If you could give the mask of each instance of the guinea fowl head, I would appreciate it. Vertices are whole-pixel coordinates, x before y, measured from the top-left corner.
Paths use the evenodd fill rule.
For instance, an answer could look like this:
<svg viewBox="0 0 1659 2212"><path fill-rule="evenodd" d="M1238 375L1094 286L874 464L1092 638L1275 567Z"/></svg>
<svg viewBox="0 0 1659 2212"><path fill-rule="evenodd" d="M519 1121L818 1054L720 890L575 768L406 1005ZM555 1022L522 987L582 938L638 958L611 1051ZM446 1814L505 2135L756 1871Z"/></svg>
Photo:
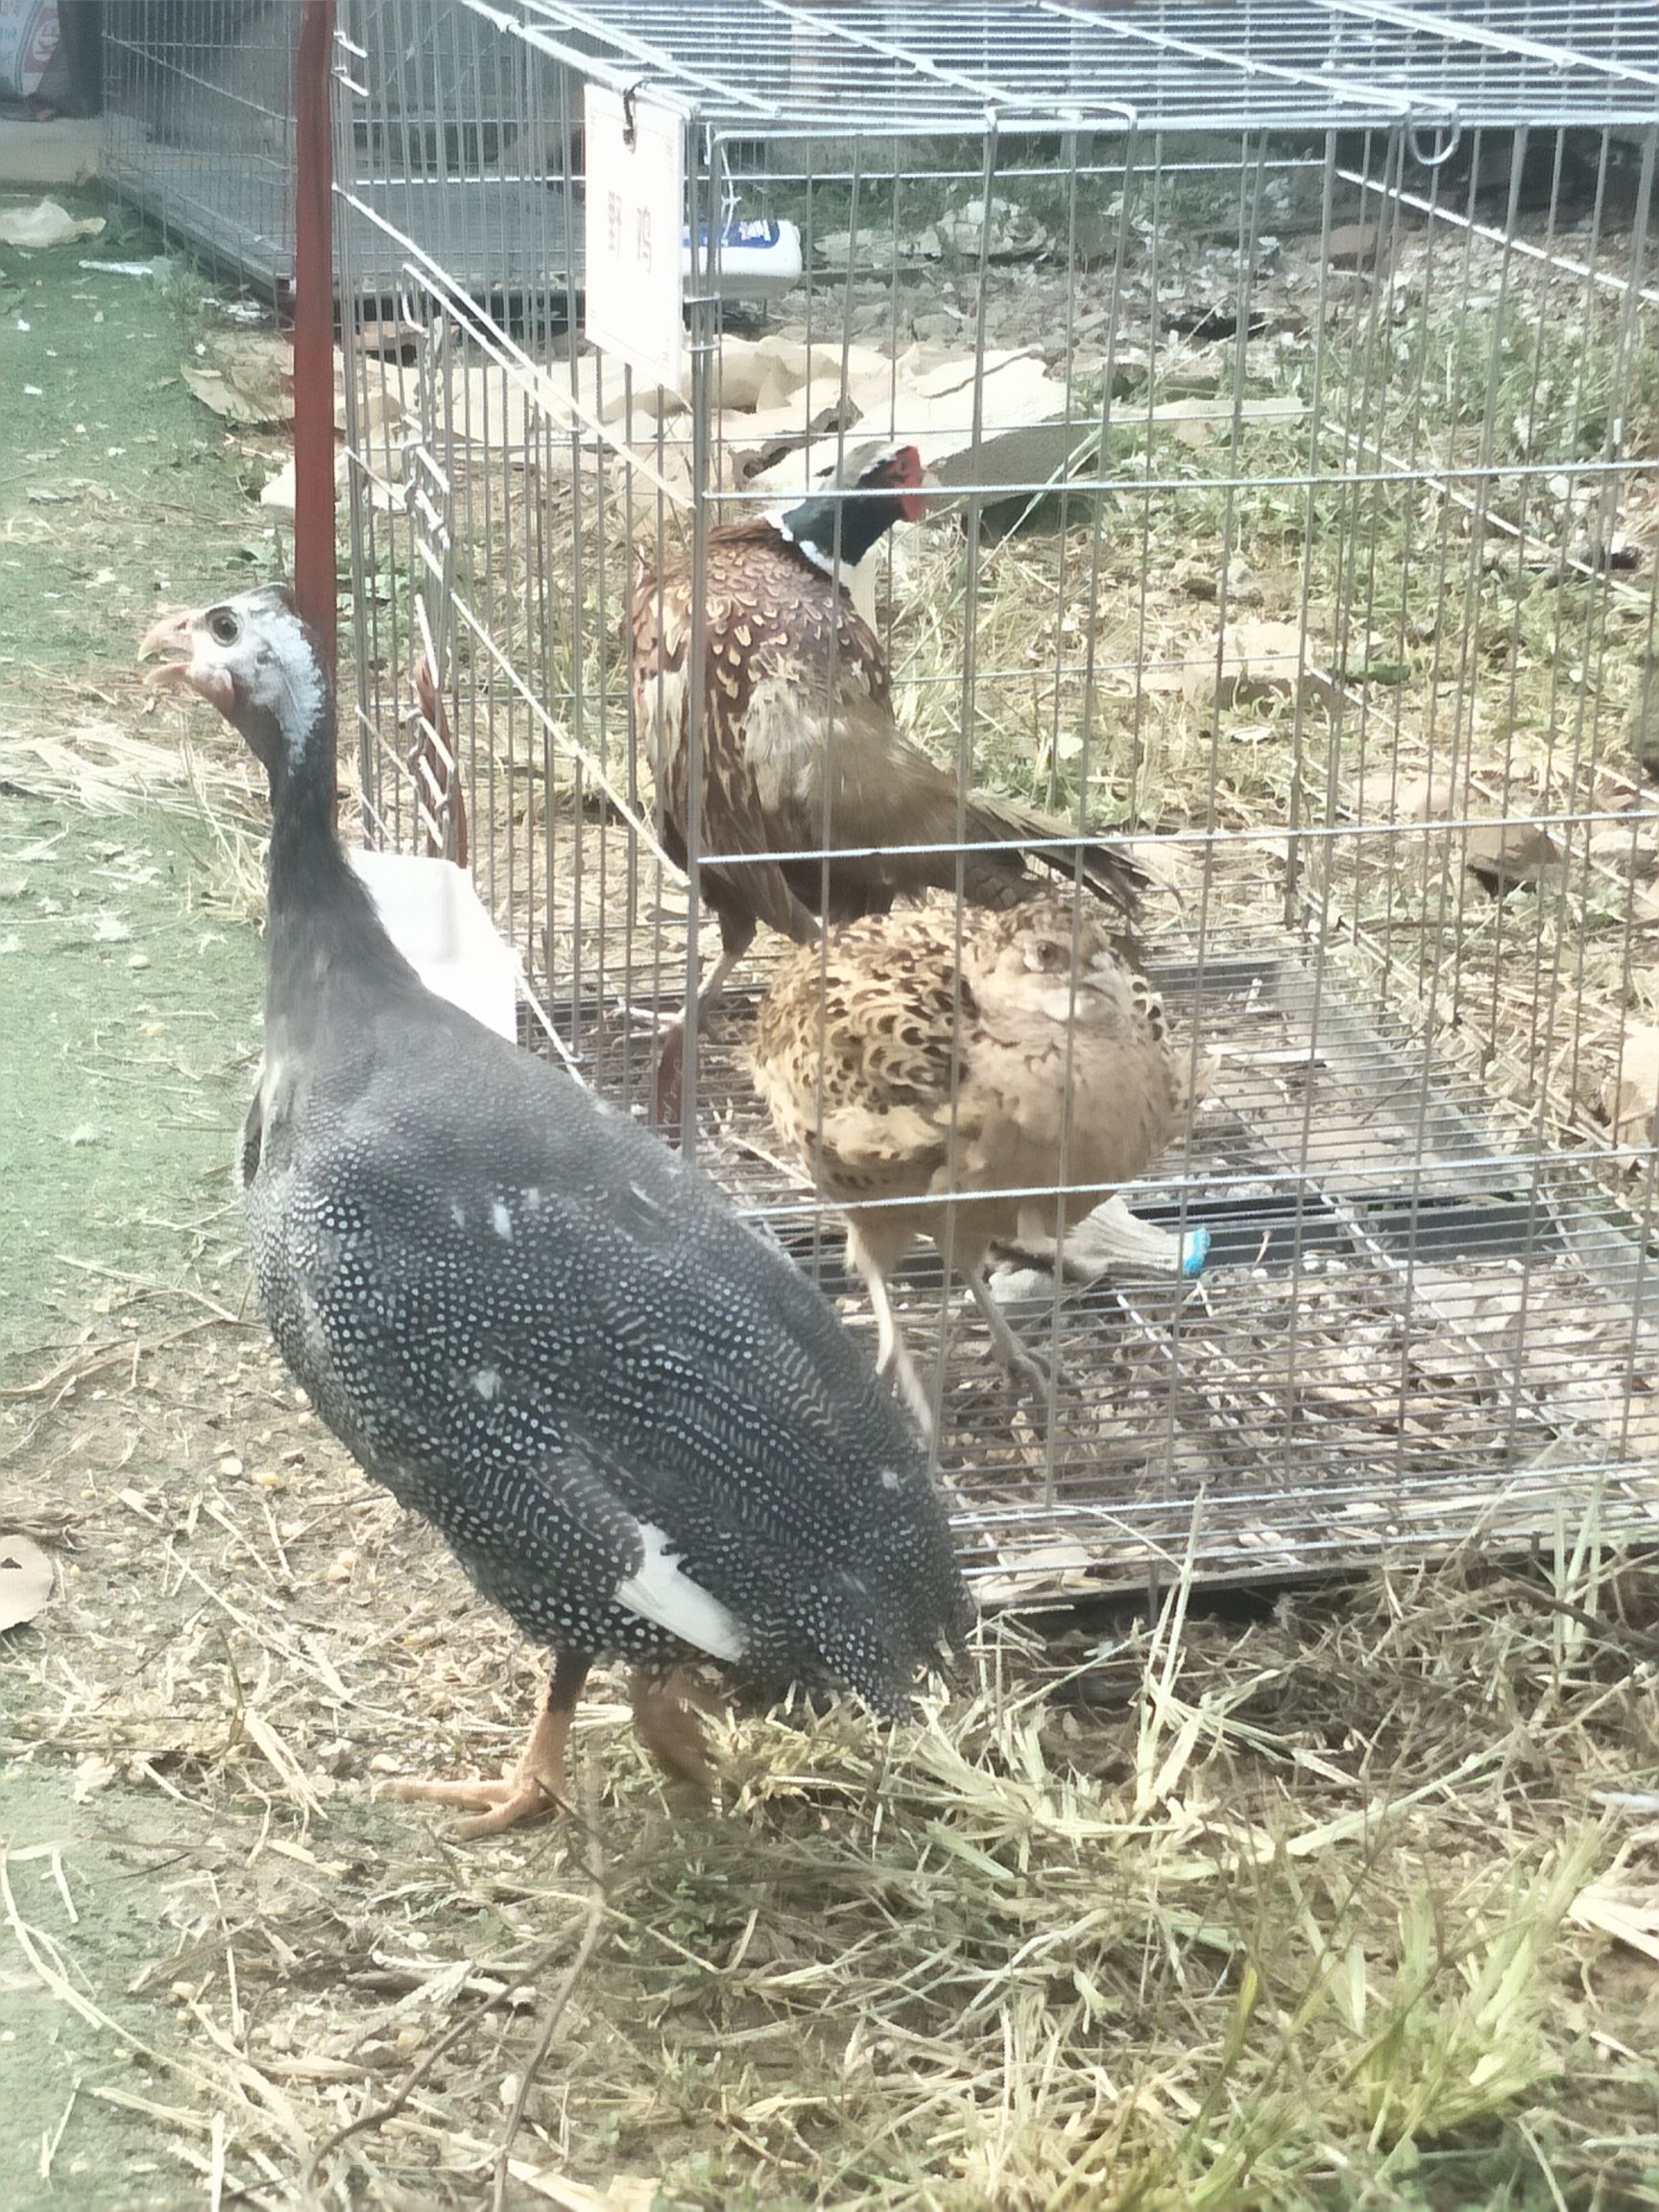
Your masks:
<svg viewBox="0 0 1659 2212"><path fill-rule="evenodd" d="M151 684L178 684L194 691L232 723L266 770L275 794L305 765L323 766L313 758L329 739L330 685L321 646L298 612L292 592L283 585L268 585L201 609L162 615L140 644L140 660L166 654L168 661L150 674ZM332 789L332 761L325 772Z"/></svg>
<svg viewBox="0 0 1659 2212"><path fill-rule="evenodd" d="M926 511L923 466L916 445L868 444L847 450L840 464L823 472L822 488L773 516L776 528L813 565L827 573L834 572L837 527L841 566L854 567L897 521L918 519Z"/></svg>

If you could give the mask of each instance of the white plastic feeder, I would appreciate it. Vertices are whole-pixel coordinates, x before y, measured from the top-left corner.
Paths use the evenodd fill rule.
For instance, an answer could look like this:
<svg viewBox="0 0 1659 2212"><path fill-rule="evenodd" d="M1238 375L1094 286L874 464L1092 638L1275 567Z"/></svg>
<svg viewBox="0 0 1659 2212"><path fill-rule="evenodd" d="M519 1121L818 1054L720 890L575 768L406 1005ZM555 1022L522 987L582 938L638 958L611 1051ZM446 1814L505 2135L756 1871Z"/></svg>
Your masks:
<svg viewBox="0 0 1659 2212"><path fill-rule="evenodd" d="M449 860L354 848L349 856L394 943L430 989L509 1041L517 1042L517 1006L519 972L517 956L499 935L469 875Z"/></svg>
<svg viewBox="0 0 1659 2212"><path fill-rule="evenodd" d="M716 226L710 252L707 226L699 225L699 242L710 261L713 289L722 298L769 300L782 296L801 280L803 257L800 230L791 221L767 218L729 220ZM682 234L683 276L688 282L692 275L691 238L688 227Z"/></svg>

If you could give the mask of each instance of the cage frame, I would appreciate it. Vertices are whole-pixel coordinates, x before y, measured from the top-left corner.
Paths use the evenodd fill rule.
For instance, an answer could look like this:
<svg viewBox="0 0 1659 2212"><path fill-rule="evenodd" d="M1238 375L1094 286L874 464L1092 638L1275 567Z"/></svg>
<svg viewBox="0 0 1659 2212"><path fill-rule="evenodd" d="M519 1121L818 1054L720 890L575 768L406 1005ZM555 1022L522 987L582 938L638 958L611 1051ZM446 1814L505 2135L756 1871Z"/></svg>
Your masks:
<svg viewBox="0 0 1659 2212"><path fill-rule="evenodd" d="M1217 1533L1205 1527L1201 1514L1189 1517L1183 1544L1172 1543L1167 1524L1156 1531L1106 1507L1082 1513L1055 1495L1051 1479L1033 1511L1050 1535L1085 1527L1094 1540L1095 1554L1088 1566L1002 1574L980 1565L978 1578L986 1595L1017 1596L1022 1602L1064 1602L1082 1593L1139 1588L1188 1571L1206 1582L1272 1579L1331 1565L1323 1551L1338 1551L1342 1564L1354 1564L1353 1547L1322 1546L1304 1529L1295 1544L1241 1549L1232 1521ZM1409 1480L1397 1486L1402 1511L1383 1530L1383 1549L1410 1551L1450 1551L1472 1540L1514 1546L1559 1540L1568 1497L1591 1515L1599 1533L1639 1534L1651 1525L1659 1499L1659 1482L1633 1467L1564 1465L1547 1443L1532 1459L1515 1465L1458 1531L1431 1526L1431 1509L1419 1518ZM691 373L691 472L694 486L709 483L709 373L719 353L721 304L717 288L699 265L697 241L706 223L710 233L720 211L723 161L754 139L756 101L711 117L687 100L687 178L693 277L687 291ZM1456 153L1464 133L1512 128L1513 104L1531 97L1525 61L1559 70L1561 50L1534 40L1540 51L1516 54L1513 41L1490 23L1477 27L1489 76L1497 57L1512 64L1500 88L1512 106L1497 98L1472 114L1462 102L1433 98L1417 105L1407 95L1383 91L1372 98L1365 127L1399 146L1435 134L1426 164L1435 170ZM607 9L581 5L575 0L516 0L517 13L467 0L479 13L499 19L511 35L521 36L548 61L624 90L648 79L647 64L661 65L662 51L637 43L609 56L596 56L580 42ZM1116 131L1132 149L1142 136L1175 128L1162 114L1150 118L1132 103L1106 98L1068 105L1065 114L1035 115L1014 108L947 109L953 133L980 132L991 151L986 162L987 195L997 171L995 150L999 133L1065 135ZM1604 133L1627 129L1640 131L1644 152L1638 201L1650 214L1654 182L1654 128L1659 109L1659 66L1647 72L1616 57L1591 56L1588 74L1599 86L1619 85L1623 103L1613 102L1598 122ZM1451 1105L1429 1096L1434 1064L1426 1052L1418 1070L1421 1127L1433 1126L1452 1158L1463 1157L1474 1173L1493 1168L1494 1159L1533 1169L1529 1203L1535 1214L1540 1205L1541 1161L1513 1159ZM491 324L489 312L417 252L446 315L444 344L452 331L498 352L506 374L520 374L533 399L537 379L546 375L526 349ZM1629 1307L1632 1330L1645 1329L1656 1315L1647 1249L1610 1230L1589 1235L1585 1258L1613 1296ZM445 544L442 487L434 482L409 494L418 507L423 502L432 542L421 547L421 559L440 612L421 628L426 642L445 649L437 630L456 618L453 535ZM1369 0L1309 0L1295 9L1263 12L1380 24L1406 35L1428 18L1428 10L1369 5ZM365 831L373 838L408 836L411 825L379 812L373 798L380 766L373 748L370 694L362 688L357 706ZM1288 929L1297 922L1299 870L1306 856L1346 834L1341 826L1293 818L1288 827L1283 918ZM546 1003L535 1005L542 1042L581 1074L584 1051L581 1023L570 1033ZM799 141L846 139L845 121L822 114L793 125L767 108L767 132ZM701 600L710 500L693 495L690 506L690 558L694 596ZM974 685L972 607L979 508L970 500L964 685L969 697ZM849 11L782 8L768 1L768 15L818 35ZM690 883L687 895L686 935L695 944L698 922L697 865L723 856L702 852L695 818L689 825ZM1046 0L1037 0L1033 12L1061 24L1122 30L1122 17L1102 18ZM1507 251L1519 242L1507 231L1429 205L1427 212L1474 237L1482 234ZM1395 177L1392 186L1381 186L1363 172L1332 171L1344 183L1365 192L1380 191L1396 209L1412 204ZM1445 480L1448 498L1456 502L1458 475L1479 482L1490 473L1489 463L1475 462L1462 469L1444 467L1427 472ZM356 662L361 675L373 663L376 649L359 594L356 617ZM1310 1485L1305 1501L1310 1527L1318 1503L1334 1510L1345 1501L1342 1484ZM1582 119L1574 102L1590 96L1576 79L1560 93L1561 129L1576 127ZM1464 837L1479 824L1468 809L1431 822L1427 829ZM1650 283L1622 291L1628 319L1659 299ZM1279 965L1281 980L1271 986L1293 996L1306 979L1297 977L1297 956L1292 950ZM1369 473L1333 472L1331 484L1377 488L1385 474L1375 468ZM625 515L637 482L650 487L650 466L630 454ZM572 730L563 734L582 759L582 704L579 693L571 700ZM1286 87L1276 63L1263 62L1243 72L1253 82ZM364 427L352 419L354 380L347 375L348 446L357 447ZM692 1086L681 1135L694 1148L698 1134L696 1093ZM1100 1538L1103 1527L1118 1520L1130 1530L1116 1556ZM1523 1423L1520 1394L1512 1391L1506 1419L1511 1447ZM814 1234L810 1258L833 1286L834 1267L824 1261L821 1226ZM1609 482L1629 472L1629 460L1610 454L1599 466ZM654 843L652 827L636 806L627 826L634 836ZM1344 122L1357 122L1367 102L1345 87ZM1408 1196L1414 1213L1427 1204L1421 1160ZM689 1058L697 1057L695 998L686 1002ZM1270 120L1251 122L1248 132L1264 143L1280 111L1267 109ZM1636 594L1651 609L1651 590L1607 579L1610 590ZM917 134L893 125L859 131L862 138ZM608 788L606 796L627 815L636 794ZM1600 28L1622 30L1627 11L1623 9L1599 16ZM1401 459L1394 473L1417 483L1426 470ZM1255 1500L1265 1515L1286 1499L1283 1489ZM1349 688L1345 704L1364 721L1369 703ZM1594 254L1581 272L1588 283L1616 281L1594 266ZM1287 479L1292 488L1312 493L1318 480L1304 471ZM965 77L949 87L952 99L983 89ZM1312 1027L1324 1022L1328 1041L1341 1009L1313 1016ZM1527 12L1527 0L1505 0L1506 22ZM694 703L689 711L694 760L701 733ZM609 771L595 755L585 761L604 784ZM550 712L541 708L543 734L549 743L556 736ZM1304 600L1301 648L1306 659L1310 645ZM1253 1502L1241 1491L1230 1503L1242 1511ZM444 836L444 823L425 819L424 830ZM1294 91L1305 97L1310 87L1305 77L1294 78ZM981 1530L997 1519L979 1510L975 1524ZM630 378L621 377L627 412L631 414ZM1181 10L1183 21L1217 11ZM551 883L554 864L549 848L543 879ZM1190 840L1214 840L1215 831L1193 831ZM694 763L689 785L695 794L702 781ZM1045 487L1034 483L1017 488L1037 496ZM1290 787L1299 800L1305 787L1299 775ZM1154 480L1141 487L1149 493L1165 489ZM1582 807L1571 812L1574 825L1586 820ZM544 815L546 835L552 837L552 810ZM575 348L572 342L567 354L574 381ZM609 9L612 16L628 13L625 4ZM1257 981L1262 983L1275 964L1267 962ZM963 745L968 745L968 716L963 716ZM419 835L423 824L418 813L411 824ZM973 11L938 11L954 18ZM790 1210L775 1209L775 1226ZM1328 232L1331 209L1328 203L1322 220ZM651 79L654 96L661 95L662 85ZM1018 1520L1017 1508L1008 1507L1006 1520ZM692 654L694 685L700 658ZM1452 36L1444 18L1436 27ZM585 573L577 548L577 573ZM1377 1061L1375 1041L1366 1048ZM1294 1235L1302 1238L1301 1213ZM353 471L354 498L360 481Z"/></svg>

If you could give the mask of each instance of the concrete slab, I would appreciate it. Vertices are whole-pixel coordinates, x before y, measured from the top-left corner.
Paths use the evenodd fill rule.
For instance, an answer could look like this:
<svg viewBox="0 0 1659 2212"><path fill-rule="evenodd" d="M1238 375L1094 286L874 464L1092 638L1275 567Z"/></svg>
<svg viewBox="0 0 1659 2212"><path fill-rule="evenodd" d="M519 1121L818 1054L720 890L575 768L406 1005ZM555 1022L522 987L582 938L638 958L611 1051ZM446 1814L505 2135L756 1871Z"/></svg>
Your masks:
<svg viewBox="0 0 1659 2212"><path fill-rule="evenodd" d="M0 121L0 188L50 189L86 184L99 175L103 128L100 119L64 119L46 122Z"/></svg>

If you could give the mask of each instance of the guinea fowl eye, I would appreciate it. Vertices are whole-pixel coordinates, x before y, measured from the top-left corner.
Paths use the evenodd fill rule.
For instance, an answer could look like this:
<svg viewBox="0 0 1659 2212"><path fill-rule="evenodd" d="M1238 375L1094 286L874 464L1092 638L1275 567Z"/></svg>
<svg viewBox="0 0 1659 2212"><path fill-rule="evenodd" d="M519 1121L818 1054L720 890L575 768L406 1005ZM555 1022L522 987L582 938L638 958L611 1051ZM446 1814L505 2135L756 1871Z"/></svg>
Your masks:
<svg viewBox="0 0 1659 2212"><path fill-rule="evenodd" d="M234 644L240 636L240 623L234 613L228 609L218 609L208 613L207 624L211 635L215 641L227 646Z"/></svg>

